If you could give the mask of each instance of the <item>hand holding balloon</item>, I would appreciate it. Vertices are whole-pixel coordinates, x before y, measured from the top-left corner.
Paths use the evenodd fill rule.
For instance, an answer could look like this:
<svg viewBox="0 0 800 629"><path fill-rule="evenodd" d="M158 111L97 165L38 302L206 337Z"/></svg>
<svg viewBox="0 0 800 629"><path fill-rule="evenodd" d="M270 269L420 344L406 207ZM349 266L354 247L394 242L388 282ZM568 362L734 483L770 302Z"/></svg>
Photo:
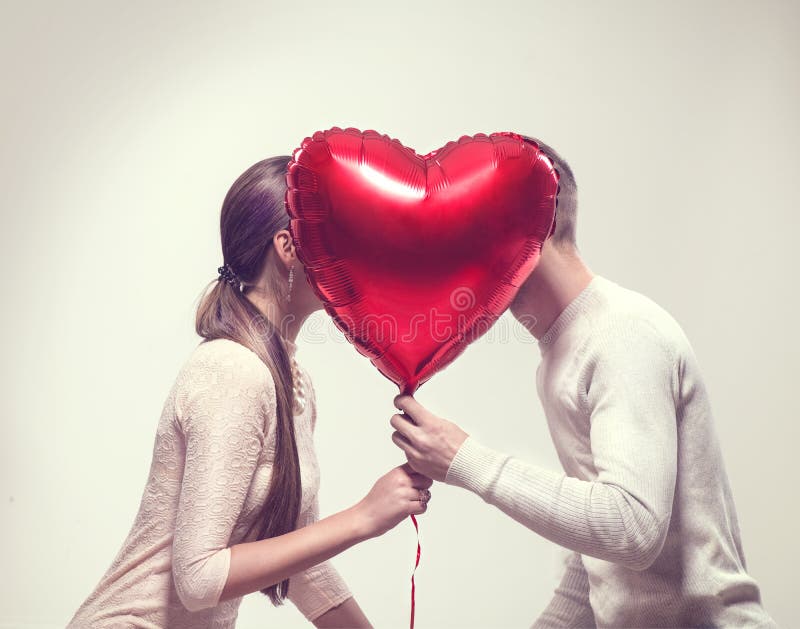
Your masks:
<svg viewBox="0 0 800 629"><path fill-rule="evenodd" d="M414 470L437 481L444 481L451 463L459 449L468 436L459 426L432 413L409 395L400 395L395 398L394 403L403 413L392 416L390 423L395 429L391 439L405 454L410 465Z"/></svg>
<svg viewBox="0 0 800 629"><path fill-rule="evenodd" d="M353 508L358 517L363 538L370 538L382 535L410 515L418 515L425 512L430 495L431 479L413 470L407 463L391 470L377 481L367 495Z"/></svg>

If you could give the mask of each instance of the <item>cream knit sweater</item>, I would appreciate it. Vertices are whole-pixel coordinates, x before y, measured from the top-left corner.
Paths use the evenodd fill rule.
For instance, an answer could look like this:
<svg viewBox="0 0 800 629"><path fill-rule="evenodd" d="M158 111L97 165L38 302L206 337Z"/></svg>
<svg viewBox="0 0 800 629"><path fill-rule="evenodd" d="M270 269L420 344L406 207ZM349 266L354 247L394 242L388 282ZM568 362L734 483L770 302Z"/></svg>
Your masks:
<svg viewBox="0 0 800 629"><path fill-rule="evenodd" d="M230 546L255 539L255 533L247 539L244 534L258 514L267 492L274 462L276 402L274 384L268 368L250 349L225 338L201 343L183 365L164 405L156 433L151 467L137 515L128 536L113 563L70 622L69 628L119 628L174 629L233 628L241 598L218 602L229 571ZM327 561L290 578L289 598L310 621L351 596L347 586ZM304 412L294 416L302 479L302 505L297 527L308 525L318 519L319 471L313 443L316 409L311 381L302 369L308 400ZM272 603L260 593L267 614ZM295 346L289 342L290 353L294 356Z"/></svg>
<svg viewBox="0 0 800 629"><path fill-rule="evenodd" d="M539 342L542 359L537 372L537 384L554 444L566 474L542 468L485 446L469 436L447 470L446 482L467 488L538 534L574 552L569 557L563 579L535 627L728 627L775 626L761 605L759 587L747 573L735 509L701 374L690 344L674 319L649 299L596 275L586 289L564 310Z"/></svg>

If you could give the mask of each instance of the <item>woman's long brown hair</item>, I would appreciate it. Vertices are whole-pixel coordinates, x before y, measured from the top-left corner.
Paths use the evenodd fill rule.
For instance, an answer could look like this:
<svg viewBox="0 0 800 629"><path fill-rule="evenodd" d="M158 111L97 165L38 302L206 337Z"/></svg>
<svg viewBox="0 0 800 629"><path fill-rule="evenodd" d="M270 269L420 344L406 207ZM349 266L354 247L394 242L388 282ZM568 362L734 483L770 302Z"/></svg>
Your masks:
<svg viewBox="0 0 800 629"><path fill-rule="evenodd" d="M247 347L259 356L269 369L275 385L276 401L276 432L275 459L270 487L257 521L260 525L258 540L285 534L295 528L301 501L301 477L292 413L293 395L292 369L287 349L278 330L250 301L240 290L224 281L214 280L214 287L204 295L198 307L195 324L197 333L206 341L221 338L233 340ZM286 187L285 174L290 156L278 156L258 162L245 171L232 185L223 203L220 222L223 259L245 284L255 282L262 271L272 247L274 233L287 227L289 221L284 204ZM288 594L289 583L287 579L262 590L275 605L280 605ZM281 295L276 286L276 296Z"/></svg>

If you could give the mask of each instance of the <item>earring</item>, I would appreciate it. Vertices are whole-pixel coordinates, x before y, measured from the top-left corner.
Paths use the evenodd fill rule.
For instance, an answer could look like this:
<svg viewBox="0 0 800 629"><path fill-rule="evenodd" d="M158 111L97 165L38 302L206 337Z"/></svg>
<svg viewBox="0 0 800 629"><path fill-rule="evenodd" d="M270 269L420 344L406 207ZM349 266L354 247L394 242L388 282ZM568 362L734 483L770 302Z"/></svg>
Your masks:
<svg viewBox="0 0 800 629"><path fill-rule="evenodd" d="M287 302L291 302L291 296L294 279L294 266L292 265L289 270L288 283L288 289L286 299Z"/></svg>

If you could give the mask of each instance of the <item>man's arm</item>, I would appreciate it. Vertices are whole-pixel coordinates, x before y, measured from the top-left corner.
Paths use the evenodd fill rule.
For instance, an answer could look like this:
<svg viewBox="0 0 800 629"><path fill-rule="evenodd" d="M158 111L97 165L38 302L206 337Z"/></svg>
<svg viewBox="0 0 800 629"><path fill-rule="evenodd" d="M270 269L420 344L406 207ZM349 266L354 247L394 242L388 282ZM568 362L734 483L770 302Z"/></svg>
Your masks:
<svg viewBox="0 0 800 629"><path fill-rule="evenodd" d="M597 475L593 481L581 480L537 466L484 446L453 424L430 413L410 396L397 397L396 404L406 414L394 416L391 421L396 430L392 440L404 450L412 467L432 478L469 489L540 535L569 549L638 570L646 569L660 553L669 526L677 467L677 433L674 391L675 359L658 334L645 322L620 322L614 329L604 330L587 361L585 392L579 392L579 400L589 418L592 455ZM458 439L463 439L448 467L443 466Z"/></svg>

